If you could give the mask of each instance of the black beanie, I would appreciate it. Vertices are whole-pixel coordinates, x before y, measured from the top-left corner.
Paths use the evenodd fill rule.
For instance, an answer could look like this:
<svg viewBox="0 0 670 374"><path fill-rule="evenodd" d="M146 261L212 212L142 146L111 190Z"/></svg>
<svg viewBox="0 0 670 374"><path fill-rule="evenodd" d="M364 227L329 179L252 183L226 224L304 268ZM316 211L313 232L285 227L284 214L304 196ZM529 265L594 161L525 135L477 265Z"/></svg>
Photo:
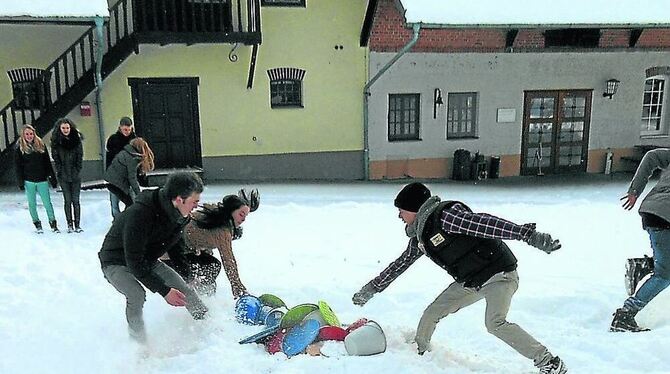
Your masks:
<svg viewBox="0 0 670 374"><path fill-rule="evenodd" d="M399 192L394 201L394 205L398 208L411 212L417 212L423 203L429 199L431 195L430 190L422 183L415 182L407 185Z"/></svg>

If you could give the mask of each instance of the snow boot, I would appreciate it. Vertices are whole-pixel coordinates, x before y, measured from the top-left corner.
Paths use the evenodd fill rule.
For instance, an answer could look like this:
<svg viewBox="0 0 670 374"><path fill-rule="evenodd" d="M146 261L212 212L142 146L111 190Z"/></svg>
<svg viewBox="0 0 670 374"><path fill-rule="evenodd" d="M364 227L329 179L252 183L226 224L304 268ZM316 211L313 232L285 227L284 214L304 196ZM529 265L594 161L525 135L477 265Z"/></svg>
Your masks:
<svg viewBox="0 0 670 374"><path fill-rule="evenodd" d="M36 233L41 234L43 233L43 229L40 221L35 221L33 223L36 229Z"/></svg>
<svg viewBox="0 0 670 374"><path fill-rule="evenodd" d="M563 374L567 372L567 368L562 360L557 356L556 356L547 363L539 368L540 369L539 374Z"/></svg>
<svg viewBox="0 0 670 374"><path fill-rule="evenodd" d="M653 257L649 257L645 255L643 258L631 258L627 260L625 278L626 291L630 297L635 293L639 281L649 274L651 274L654 270L654 262Z"/></svg>
<svg viewBox="0 0 670 374"><path fill-rule="evenodd" d="M79 217L78 210L79 209L75 208L75 217L74 226L74 230L76 233L80 233L84 231L83 230L80 226L80 222Z"/></svg>
<svg viewBox="0 0 670 374"><path fill-rule="evenodd" d="M611 332L623 332L627 331L632 332L636 332L649 331L649 329L639 327L634 318L637 313L623 308L618 308L614 314L614 317L610 329Z"/></svg>
<svg viewBox="0 0 670 374"><path fill-rule="evenodd" d="M60 233L60 230L58 229L56 220L54 220L49 222L51 228L54 233Z"/></svg>
<svg viewBox="0 0 670 374"><path fill-rule="evenodd" d="M67 233L71 233L75 231L74 227L73 226L72 222L68 222Z"/></svg>

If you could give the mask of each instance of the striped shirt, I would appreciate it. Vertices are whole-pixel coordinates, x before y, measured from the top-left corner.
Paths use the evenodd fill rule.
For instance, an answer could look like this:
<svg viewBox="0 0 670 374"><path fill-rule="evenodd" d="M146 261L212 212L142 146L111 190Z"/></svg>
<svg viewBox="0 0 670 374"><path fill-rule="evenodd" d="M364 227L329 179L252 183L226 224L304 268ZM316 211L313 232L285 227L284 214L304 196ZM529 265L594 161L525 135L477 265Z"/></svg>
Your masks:
<svg viewBox="0 0 670 374"><path fill-rule="evenodd" d="M481 238L511 240L527 240L535 229L535 223L519 225L507 220L485 213L474 213L464 204L457 202L449 208L442 211L441 221L442 229L449 233L460 234ZM409 242L407 247L399 257L370 282L377 292L381 292L386 288L399 276L411 266L424 253L419 249L417 240L414 236Z"/></svg>

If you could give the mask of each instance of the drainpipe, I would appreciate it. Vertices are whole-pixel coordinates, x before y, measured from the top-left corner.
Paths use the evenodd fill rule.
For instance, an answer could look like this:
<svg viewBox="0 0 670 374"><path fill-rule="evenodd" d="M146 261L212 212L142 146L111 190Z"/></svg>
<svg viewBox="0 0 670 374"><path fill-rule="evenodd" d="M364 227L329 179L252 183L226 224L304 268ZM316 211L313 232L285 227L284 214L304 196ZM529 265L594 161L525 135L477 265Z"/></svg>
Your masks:
<svg viewBox="0 0 670 374"><path fill-rule="evenodd" d="M96 43L97 45L95 63L95 81L96 85L95 94L95 101L100 143L100 155L102 162L102 173L104 174L106 165L105 138L102 110L102 99L101 97L103 85L102 74L101 76L102 63L104 52L104 42L103 31L104 19L101 17L95 17L96 35Z"/></svg>
<svg viewBox="0 0 670 374"><path fill-rule="evenodd" d="M415 45L418 40L421 26L421 23L415 23L413 26L413 34L412 38L389 62L380 69L377 73L364 87L363 93L364 95L363 123L364 131L364 166L365 180L369 180L369 154L368 113L369 111L368 106L369 102L368 98L370 95L369 89L394 63Z"/></svg>

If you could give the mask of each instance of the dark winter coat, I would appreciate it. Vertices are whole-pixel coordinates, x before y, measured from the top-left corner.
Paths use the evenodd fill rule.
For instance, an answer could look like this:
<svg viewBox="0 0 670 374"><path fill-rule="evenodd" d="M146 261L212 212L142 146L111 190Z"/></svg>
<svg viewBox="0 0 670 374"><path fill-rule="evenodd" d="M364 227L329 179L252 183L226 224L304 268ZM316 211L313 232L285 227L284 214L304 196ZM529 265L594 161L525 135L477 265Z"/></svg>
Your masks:
<svg viewBox="0 0 670 374"><path fill-rule="evenodd" d="M56 139L52 139L51 148L57 177L60 182L80 182L80 173L82 168L83 154L83 148L81 138L78 132L66 137L60 137Z"/></svg>
<svg viewBox="0 0 670 374"><path fill-rule="evenodd" d="M425 247L426 254L431 260L444 269L453 277L456 282L462 283L467 287L480 287L496 273L515 270L517 266L517 260L507 245L501 239L489 239L459 234L450 233L443 230L440 219L443 210L458 202L448 201L441 204L428 218L422 236L422 241Z"/></svg>
<svg viewBox="0 0 670 374"><path fill-rule="evenodd" d="M43 153L35 151L25 153L21 152L20 147L17 145L15 152L15 168L18 185L22 187L25 181L36 182L42 182L47 181L50 177L54 179L55 175L46 147Z"/></svg>
<svg viewBox="0 0 670 374"><path fill-rule="evenodd" d="M103 242L102 247L98 255L103 268L110 265L116 265L127 266L132 274L149 290L165 296L170 289L161 278L152 273L151 269L162 255L167 253L180 274L188 274L189 270L185 257L186 248L183 237L183 229L189 223L189 218L184 218L165 195L163 189L145 191L138 196L134 204L121 213L114 221Z"/></svg>
<svg viewBox="0 0 670 374"><path fill-rule="evenodd" d="M124 136L121 132L117 130L117 132L113 134L107 139L106 146L106 169L110 166L114 158L132 139L136 138L136 134L132 131L128 137Z"/></svg>
<svg viewBox="0 0 670 374"><path fill-rule="evenodd" d="M114 158L111 165L107 169L104 175L104 179L130 196L131 188L137 196L140 192L140 188L137 177L137 173L138 165L141 160L141 154L138 153L132 145L128 144Z"/></svg>

